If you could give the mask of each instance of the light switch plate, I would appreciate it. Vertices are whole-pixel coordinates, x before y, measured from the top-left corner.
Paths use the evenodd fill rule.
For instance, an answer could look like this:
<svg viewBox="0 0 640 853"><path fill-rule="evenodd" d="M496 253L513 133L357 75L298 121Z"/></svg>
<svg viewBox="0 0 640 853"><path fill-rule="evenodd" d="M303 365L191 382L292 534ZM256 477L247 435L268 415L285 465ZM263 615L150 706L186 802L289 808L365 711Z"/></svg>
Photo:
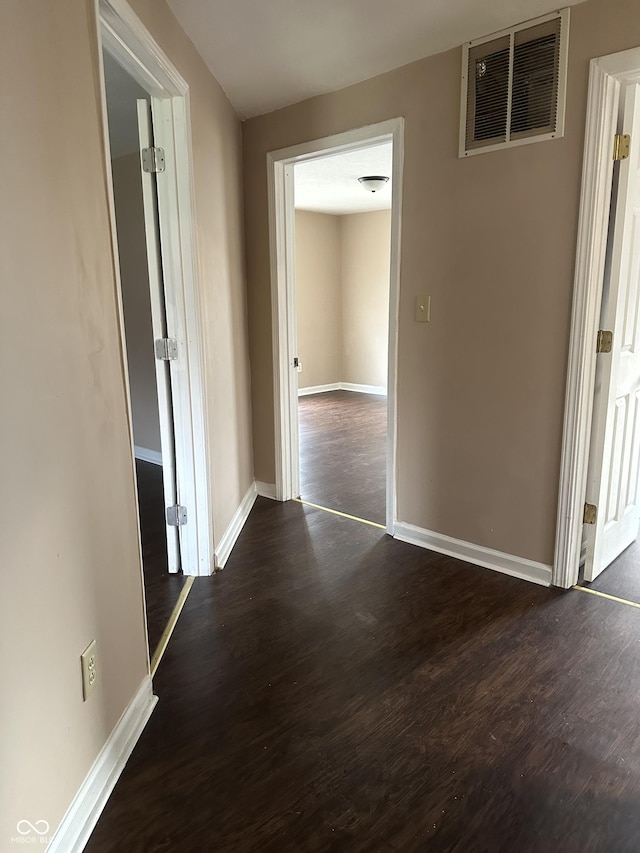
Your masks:
<svg viewBox="0 0 640 853"><path fill-rule="evenodd" d="M431 318L431 296L422 295L416 297L415 312L415 322L430 322Z"/></svg>

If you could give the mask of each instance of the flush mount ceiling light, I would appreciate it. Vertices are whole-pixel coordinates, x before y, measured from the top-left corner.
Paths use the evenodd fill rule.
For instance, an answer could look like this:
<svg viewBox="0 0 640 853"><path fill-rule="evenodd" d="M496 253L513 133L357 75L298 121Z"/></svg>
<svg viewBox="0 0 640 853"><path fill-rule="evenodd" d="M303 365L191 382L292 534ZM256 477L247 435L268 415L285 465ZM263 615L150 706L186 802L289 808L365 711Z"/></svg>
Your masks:
<svg viewBox="0 0 640 853"><path fill-rule="evenodd" d="M389 179L387 176L364 176L357 179L364 189L370 192L376 192L384 188Z"/></svg>

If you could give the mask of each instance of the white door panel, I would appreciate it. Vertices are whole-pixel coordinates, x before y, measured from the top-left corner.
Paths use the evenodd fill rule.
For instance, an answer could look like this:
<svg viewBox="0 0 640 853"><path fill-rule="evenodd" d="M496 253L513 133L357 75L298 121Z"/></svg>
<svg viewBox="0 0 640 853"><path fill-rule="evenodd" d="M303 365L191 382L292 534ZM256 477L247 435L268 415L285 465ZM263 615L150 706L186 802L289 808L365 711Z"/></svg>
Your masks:
<svg viewBox="0 0 640 853"><path fill-rule="evenodd" d="M153 336L155 340L167 337L164 286L163 282L155 175L144 171L141 163L145 228L148 263ZM155 359L162 458L164 500L166 508L177 504L174 425L169 362ZM153 143L151 108L148 101L140 99L137 104L140 149L151 147ZM174 573L181 569L180 558L179 528L166 524L168 571Z"/></svg>
<svg viewBox="0 0 640 853"><path fill-rule="evenodd" d="M637 537L640 524L638 464L640 460L640 86L634 83L626 90L622 133L630 133L632 141L630 158L619 163L617 198L612 226L608 285L605 289L601 328L613 331L613 352L599 355L597 370L586 501L597 505L597 524L585 526L586 559L585 564L585 580L593 580Z"/></svg>

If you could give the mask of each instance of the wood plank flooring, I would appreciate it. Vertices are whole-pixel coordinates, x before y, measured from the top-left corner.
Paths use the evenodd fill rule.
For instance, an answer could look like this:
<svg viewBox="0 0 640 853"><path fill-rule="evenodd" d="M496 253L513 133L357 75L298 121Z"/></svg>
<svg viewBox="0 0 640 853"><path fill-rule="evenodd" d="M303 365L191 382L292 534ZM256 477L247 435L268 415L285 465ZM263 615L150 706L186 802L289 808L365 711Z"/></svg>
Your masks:
<svg viewBox="0 0 640 853"><path fill-rule="evenodd" d="M136 460L136 469L141 530L145 592L150 655L154 652L186 580L185 576L168 573L167 560L162 473L162 467L145 461Z"/></svg>
<svg viewBox="0 0 640 853"><path fill-rule="evenodd" d="M382 396L344 391L335 391L299 397L300 467L301 497L311 502L382 524L386 522L386 432L387 398Z"/></svg>
<svg viewBox="0 0 640 853"><path fill-rule="evenodd" d="M463 853L638 853L640 842L640 611L575 591L548 590L393 540L374 528L295 503L281 504L259 498L223 573L196 580L153 684L160 700L87 846L88 853L160 851L219 851L223 853L309 851L453 851Z"/></svg>

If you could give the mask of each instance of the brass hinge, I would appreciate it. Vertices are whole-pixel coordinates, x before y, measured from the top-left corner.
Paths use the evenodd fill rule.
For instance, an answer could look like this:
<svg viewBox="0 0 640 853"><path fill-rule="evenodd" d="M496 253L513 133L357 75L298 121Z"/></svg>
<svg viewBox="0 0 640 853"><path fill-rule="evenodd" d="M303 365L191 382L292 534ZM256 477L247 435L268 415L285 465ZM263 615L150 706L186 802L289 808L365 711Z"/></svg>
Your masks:
<svg viewBox="0 0 640 853"><path fill-rule="evenodd" d="M597 516L597 506L589 503L584 503L583 522L585 524L595 524Z"/></svg>
<svg viewBox="0 0 640 853"><path fill-rule="evenodd" d="M612 331L604 330L599 330L597 334L596 353L609 353L612 351L613 333Z"/></svg>
<svg viewBox="0 0 640 853"><path fill-rule="evenodd" d="M614 148L613 157L614 161L620 161L626 159L630 156L630 149L631 139L629 134L616 134L614 138Z"/></svg>

